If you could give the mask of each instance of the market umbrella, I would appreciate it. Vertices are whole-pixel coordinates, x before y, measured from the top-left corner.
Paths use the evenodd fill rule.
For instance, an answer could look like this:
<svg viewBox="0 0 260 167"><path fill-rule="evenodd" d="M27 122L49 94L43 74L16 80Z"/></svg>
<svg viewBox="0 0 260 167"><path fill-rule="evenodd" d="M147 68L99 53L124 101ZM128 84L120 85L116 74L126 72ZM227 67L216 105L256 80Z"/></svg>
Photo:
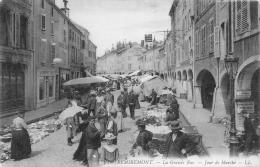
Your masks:
<svg viewBox="0 0 260 167"><path fill-rule="evenodd" d="M61 120L65 120L66 118L73 117L78 113L82 111L84 109L82 107L76 106L71 106L73 107L69 107L62 112L59 116L59 117Z"/></svg>
<svg viewBox="0 0 260 167"><path fill-rule="evenodd" d="M64 86L82 85L96 83L101 83L108 82L109 80L103 77L99 76L92 76L88 77L82 78L73 79L64 83Z"/></svg>

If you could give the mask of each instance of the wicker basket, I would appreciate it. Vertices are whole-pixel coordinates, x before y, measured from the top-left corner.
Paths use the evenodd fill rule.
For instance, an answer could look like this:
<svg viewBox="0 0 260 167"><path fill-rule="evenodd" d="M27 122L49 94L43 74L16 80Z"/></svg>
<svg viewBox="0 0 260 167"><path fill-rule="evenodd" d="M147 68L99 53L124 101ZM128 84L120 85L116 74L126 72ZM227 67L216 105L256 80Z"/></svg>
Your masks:
<svg viewBox="0 0 260 167"><path fill-rule="evenodd" d="M113 152L111 152L104 148L104 160L110 162L114 162L118 159L119 155L119 152L117 147Z"/></svg>

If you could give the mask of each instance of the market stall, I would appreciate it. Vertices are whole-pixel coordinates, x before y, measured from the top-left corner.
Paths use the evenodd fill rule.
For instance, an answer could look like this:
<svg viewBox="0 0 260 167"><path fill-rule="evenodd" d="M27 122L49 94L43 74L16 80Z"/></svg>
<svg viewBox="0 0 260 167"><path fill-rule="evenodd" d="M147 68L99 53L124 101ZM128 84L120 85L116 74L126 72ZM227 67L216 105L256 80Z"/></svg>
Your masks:
<svg viewBox="0 0 260 167"><path fill-rule="evenodd" d="M166 140L167 136L171 131L171 130L168 126L166 121L165 123L166 112L166 108L168 108L164 105L159 105L159 107L153 107L152 109L144 111L143 115L138 121L140 120L145 122L146 124L146 130L147 130L153 133L153 138L149 145L151 152L150 156L157 156L155 157L162 156L165 151L167 146L166 145ZM202 137L198 132L196 128L196 127L185 124L185 125L181 123L182 129L181 131L189 136L194 143L196 143L196 147L189 153L189 156L196 155L202 156L207 154L203 148L202 143ZM135 141L137 137L139 132L135 131L133 136ZM135 154L135 155L138 154L138 149Z"/></svg>
<svg viewBox="0 0 260 167"><path fill-rule="evenodd" d="M27 129L30 137L31 144L34 144L39 142L49 135L49 134L54 132L60 129L62 125L62 123L61 121L57 119L52 118L43 121L39 121L35 123L29 124ZM0 162L3 162L9 159L10 159L12 133L12 130L10 126L3 127L5 128L0 129Z"/></svg>

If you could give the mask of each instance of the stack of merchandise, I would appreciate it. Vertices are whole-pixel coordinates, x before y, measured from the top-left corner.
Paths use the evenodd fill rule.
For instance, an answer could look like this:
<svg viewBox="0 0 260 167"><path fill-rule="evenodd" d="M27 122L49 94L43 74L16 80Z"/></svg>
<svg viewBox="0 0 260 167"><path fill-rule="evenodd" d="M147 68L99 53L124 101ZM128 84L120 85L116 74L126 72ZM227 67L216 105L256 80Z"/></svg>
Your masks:
<svg viewBox="0 0 260 167"><path fill-rule="evenodd" d="M138 121L137 119L137 123L139 121L145 122L146 125L150 125L148 124L160 126L161 125L161 121L158 117L154 116L151 116L147 115L145 116L144 117L139 119Z"/></svg>
<svg viewBox="0 0 260 167"><path fill-rule="evenodd" d="M144 116L153 116L157 118L161 121L165 118L166 118L166 110L160 109L156 109L158 110L154 110L144 111Z"/></svg>

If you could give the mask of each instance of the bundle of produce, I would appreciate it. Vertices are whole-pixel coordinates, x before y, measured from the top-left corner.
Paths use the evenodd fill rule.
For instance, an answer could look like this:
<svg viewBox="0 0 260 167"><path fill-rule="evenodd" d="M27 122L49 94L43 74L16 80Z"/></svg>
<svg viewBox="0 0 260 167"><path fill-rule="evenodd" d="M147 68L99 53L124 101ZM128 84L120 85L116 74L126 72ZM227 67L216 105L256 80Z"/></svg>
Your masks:
<svg viewBox="0 0 260 167"><path fill-rule="evenodd" d="M7 125L5 126L4 127L0 129L0 135L5 135L9 133L11 133L11 127Z"/></svg>
<svg viewBox="0 0 260 167"><path fill-rule="evenodd" d="M11 144L9 141L8 143L0 142L0 150L3 151L10 151L11 145Z"/></svg>
<svg viewBox="0 0 260 167"><path fill-rule="evenodd" d="M10 155L11 145L10 141L9 143L0 142L0 161L1 163L9 159L10 159Z"/></svg>
<svg viewBox="0 0 260 167"><path fill-rule="evenodd" d="M12 134L11 133L7 133L7 134L0 136L0 141L4 142L7 143L5 142L10 142L12 138Z"/></svg>
<svg viewBox="0 0 260 167"><path fill-rule="evenodd" d="M0 163L2 163L7 160L9 160L11 156L10 153L11 152L4 152L0 154Z"/></svg>
<svg viewBox="0 0 260 167"><path fill-rule="evenodd" d="M166 114L165 110L149 110L151 111L146 111L144 112L144 116L153 116L159 118L161 122L163 119L164 118L166 118Z"/></svg>
<svg viewBox="0 0 260 167"><path fill-rule="evenodd" d="M160 126L161 124L161 123L160 119L154 116L146 116L136 121L136 123L137 125L139 120L140 121L145 122L146 125L150 124Z"/></svg>

